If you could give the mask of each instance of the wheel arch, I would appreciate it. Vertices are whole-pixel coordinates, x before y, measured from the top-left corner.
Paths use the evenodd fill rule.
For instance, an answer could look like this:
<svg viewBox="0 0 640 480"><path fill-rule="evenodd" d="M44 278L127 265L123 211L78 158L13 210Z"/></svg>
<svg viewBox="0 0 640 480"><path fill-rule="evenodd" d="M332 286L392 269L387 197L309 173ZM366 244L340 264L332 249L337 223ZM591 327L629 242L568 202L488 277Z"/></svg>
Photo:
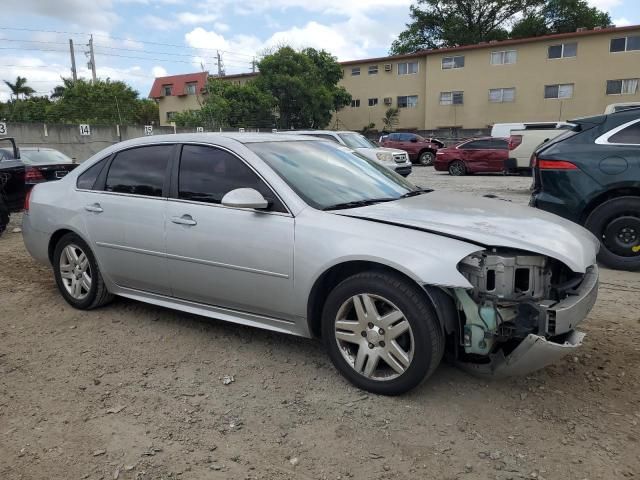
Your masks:
<svg viewBox="0 0 640 480"><path fill-rule="evenodd" d="M595 209L606 202L613 199L621 197L640 197L640 187L632 186L625 187L618 187L601 193L589 201L583 210L580 219L580 224L584 225L588 218Z"/></svg>
<svg viewBox="0 0 640 480"><path fill-rule="evenodd" d="M379 262L367 260L349 260L334 265L327 269L317 278L312 287L307 302L307 320L309 332L313 338L321 338L322 308L328 295L335 286L350 276L367 271L380 271L395 274L418 286L424 293L425 297L432 305L438 319L443 332L451 333L455 328L457 318L454 303L450 296L441 288L422 284L401 270Z"/></svg>
<svg viewBox="0 0 640 480"><path fill-rule="evenodd" d="M47 252L48 258L51 264L53 264L53 257L56 246L60 239L65 235L69 233L72 233L79 236L83 241L88 244L87 240L83 238L81 234L74 230L66 227L58 229L51 235L49 240Z"/></svg>
<svg viewBox="0 0 640 480"><path fill-rule="evenodd" d="M432 153L435 155L437 151L432 148L428 147L424 147L420 149L417 155L418 157L422 155L423 153L428 152Z"/></svg>

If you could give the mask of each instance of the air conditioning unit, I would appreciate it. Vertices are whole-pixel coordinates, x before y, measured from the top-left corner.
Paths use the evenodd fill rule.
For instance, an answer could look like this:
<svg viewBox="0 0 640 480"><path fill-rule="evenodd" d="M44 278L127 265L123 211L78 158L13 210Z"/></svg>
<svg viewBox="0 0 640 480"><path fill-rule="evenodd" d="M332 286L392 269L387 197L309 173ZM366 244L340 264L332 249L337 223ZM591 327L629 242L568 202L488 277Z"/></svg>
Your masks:
<svg viewBox="0 0 640 480"><path fill-rule="evenodd" d="M390 97L385 97L384 100L383 99L385 105L391 105L392 103L392 98Z"/></svg>
<svg viewBox="0 0 640 480"><path fill-rule="evenodd" d="M384 67L384 71L389 72L393 71L392 70L392 64L385 64Z"/></svg>

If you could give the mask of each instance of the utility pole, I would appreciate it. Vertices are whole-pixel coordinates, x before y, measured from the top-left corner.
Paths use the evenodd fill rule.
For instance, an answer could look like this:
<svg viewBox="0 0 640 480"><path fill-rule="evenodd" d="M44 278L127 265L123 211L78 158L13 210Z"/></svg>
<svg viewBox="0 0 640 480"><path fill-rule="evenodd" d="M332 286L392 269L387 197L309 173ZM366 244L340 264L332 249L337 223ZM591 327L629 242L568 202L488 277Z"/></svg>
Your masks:
<svg viewBox="0 0 640 480"><path fill-rule="evenodd" d="M95 60L93 44L93 37L91 34L89 41L88 48L89 46L89 53L88 51L89 57L88 68L91 68L92 72L92 79L94 84L96 81L96 73Z"/></svg>
<svg viewBox="0 0 640 480"><path fill-rule="evenodd" d="M73 81L76 82L77 80L77 73L76 66L74 49L73 40L69 39L70 52L71 62L71 68Z"/></svg>
<svg viewBox="0 0 640 480"><path fill-rule="evenodd" d="M218 76L225 76L225 71L223 62L222 57L219 50L217 50L217 70Z"/></svg>
<svg viewBox="0 0 640 480"><path fill-rule="evenodd" d="M252 62L252 73L255 73L256 69L256 59L254 55Z"/></svg>

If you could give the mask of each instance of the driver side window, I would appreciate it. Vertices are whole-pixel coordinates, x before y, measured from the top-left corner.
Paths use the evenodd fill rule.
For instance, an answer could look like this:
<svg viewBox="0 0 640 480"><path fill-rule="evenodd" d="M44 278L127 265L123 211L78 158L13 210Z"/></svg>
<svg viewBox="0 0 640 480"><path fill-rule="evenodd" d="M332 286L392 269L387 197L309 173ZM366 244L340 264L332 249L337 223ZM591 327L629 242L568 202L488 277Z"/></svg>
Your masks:
<svg viewBox="0 0 640 480"><path fill-rule="evenodd" d="M223 197L229 192L238 188L252 188L260 192L269 203L269 211L281 212L286 213L286 209L268 186L243 161L226 151L218 148L198 145L183 145L179 167L178 190L178 198L182 199L207 203L220 204Z"/></svg>

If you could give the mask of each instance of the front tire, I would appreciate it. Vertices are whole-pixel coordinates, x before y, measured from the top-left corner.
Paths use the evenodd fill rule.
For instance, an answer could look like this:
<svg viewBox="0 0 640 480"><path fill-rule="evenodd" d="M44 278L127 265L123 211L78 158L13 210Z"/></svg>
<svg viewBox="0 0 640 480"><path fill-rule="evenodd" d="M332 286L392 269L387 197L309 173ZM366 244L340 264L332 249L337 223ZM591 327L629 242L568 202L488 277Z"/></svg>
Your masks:
<svg viewBox="0 0 640 480"><path fill-rule="evenodd" d="M601 241L601 248L598 255L598 260L607 267L614 269L633 271L640 271L640 197L627 196L611 199L598 206L588 217L585 226Z"/></svg>
<svg viewBox="0 0 640 480"><path fill-rule="evenodd" d="M432 166L434 163L435 159L435 155L433 152L429 151L425 151L420 154L418 160L421 165L426 166Z"/></svg>
<svg viewBox="0 0 640 480"><path fill-rule="evenodd" d="M377 394L398 395L413 389L432 374L441 361L444 351L444 338L433 307L423 291L416 285L397 274L371 271L350 276L332 290L325 303L322 320L322 336L330 358L341 374L357 387Z"/></svg>
<svg viewBox="0 0 640 480"><path fill-rule="evenodd" d="M64 299L72 306L77 309L86 310L94 309L107 303L112 300L113 295L108 292L95 258L88 245L77 235L73 233L68 233L61 238L56 245L53 257L53 268L57 286Z"/></svg>
<svg viewBox="0 0 640 480"><path fill-rule="evenodd" d="M454 160L456 161L451 162L448 169L450 175L455 176L464 176L467 172L465 164L460 160Z"/></svg>

